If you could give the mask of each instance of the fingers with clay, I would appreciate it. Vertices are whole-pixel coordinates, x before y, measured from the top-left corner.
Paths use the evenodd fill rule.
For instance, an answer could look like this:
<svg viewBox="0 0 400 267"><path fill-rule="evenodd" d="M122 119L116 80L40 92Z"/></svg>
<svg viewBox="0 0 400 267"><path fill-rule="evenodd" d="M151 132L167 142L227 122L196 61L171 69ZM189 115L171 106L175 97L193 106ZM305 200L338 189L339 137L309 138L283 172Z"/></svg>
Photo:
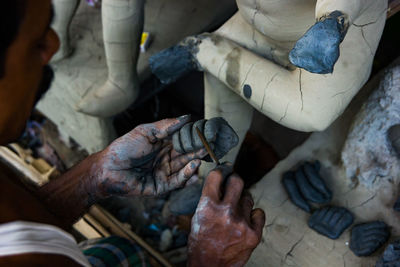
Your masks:
<svg viewBox="0 0 400 267"><path fill-rule="evenodd" d="M98 181L100 197L108 197L111 195L129 196L136 195L142 195L153 196L163 194L184 186L193 177L201 163L200 159L205 157L207 153L205 149L198 149L194 151L182 154L175 151L172 146L170 138L172 134L182 129L190 120L190 116L184 116L174 119L166 119L153 123L141 125L122 137L113 142L109 147L102 152L101 162L102 170L102 174Z"/></svg>
<svg viewBox="0 0 400 267"><path fill-rule="evenodd" d="M187 124L181 128L179 132L176 132L173 136L173 145L175 150L180 153L187 153L196 151L204 147L199 136L198 135L196 129L197 128L201 131L210 145L218 159L220 159L228 153L233 148L239 143L239 139L236 133L228 123L226 120L221 117L217 117L209 120L200 120L194 123Z"/></svg>
<svg viewBox="0 0 400 267"><path fill-rule="evenodd" d="M192 220L192 228L189 238L188 247L189 257L188 266L206 266L213 262L213 266L242 266L246 263L255 247L260 243L265 222L265 213L260 209L254 209L254 201L249 193L243 192L244 182L237 174L233 173L232 165L226 164L221 164L209 173L207 177L203 188L202 195L195 214Z"/></svg>

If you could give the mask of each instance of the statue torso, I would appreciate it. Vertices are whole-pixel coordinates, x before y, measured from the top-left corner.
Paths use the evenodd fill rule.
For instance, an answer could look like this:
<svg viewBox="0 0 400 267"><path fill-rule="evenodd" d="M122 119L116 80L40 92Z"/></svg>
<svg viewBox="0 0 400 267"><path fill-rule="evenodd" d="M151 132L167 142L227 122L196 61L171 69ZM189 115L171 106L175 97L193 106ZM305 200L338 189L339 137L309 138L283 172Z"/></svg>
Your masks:
<svg viewBox="0 0 400 267"><path fill-rule="evenodd" d="M237 4L241 15L246 21L254 27L262 34L274 40L282 42L296 42L315 22L315 10L316 0L237 0Z"/></svg>

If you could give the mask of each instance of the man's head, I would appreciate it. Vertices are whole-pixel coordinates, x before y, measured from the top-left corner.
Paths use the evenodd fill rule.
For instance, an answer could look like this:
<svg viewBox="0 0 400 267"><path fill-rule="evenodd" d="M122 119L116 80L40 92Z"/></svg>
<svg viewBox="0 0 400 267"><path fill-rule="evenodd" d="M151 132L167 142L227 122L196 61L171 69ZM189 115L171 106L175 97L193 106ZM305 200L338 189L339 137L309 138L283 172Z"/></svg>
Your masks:
<svg viewBox="0 0 400 267"><path fill-rule="evenodd" d="M52 16L52 11L51 0L5 0L0 11L0 144L5 144L18 138L25 126L27 120L39 95L43 94L43 87L49 84L49 78L51 75L50 67L46 67L53 54L58 50L59 42L57 35L50 27Z"/></svg>

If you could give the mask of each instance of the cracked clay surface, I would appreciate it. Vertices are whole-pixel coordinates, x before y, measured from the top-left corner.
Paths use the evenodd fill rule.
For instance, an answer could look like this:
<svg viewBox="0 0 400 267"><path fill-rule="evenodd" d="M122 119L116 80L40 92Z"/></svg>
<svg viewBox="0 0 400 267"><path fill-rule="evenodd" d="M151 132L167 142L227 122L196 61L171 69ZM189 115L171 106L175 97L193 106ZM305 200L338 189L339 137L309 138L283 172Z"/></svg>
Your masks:
<svg viewBox="0 0 400 267"><path fill-rule="evenodd" d="M349 247L351 228L346 229L337 240L331 240L310 229L307 224L310 215L294 205L289 201L281 182L282 176L286 171L296 169L302 162L317 160L321 161L321 174L326 180L327 185L333 193L332 205L344 207L354 215L354 225L378 220L383 221L391 228L391 242L400 236L400 226L398 222L399 215L393 210L393 206L396 201L397 194L393 190L393 183L381 181L379 188L373 190L346 177L344 169L340 163L340 153L346 138L342 133L348 130L353 119L366 99L369 91L378 87L379 79L366 86L361 93L352 103L343 115L329 128L323 132L312 134L305 143L293 151L287 158L283 160L257 184L251 190L257 207L264 209L267 215L267 219L261 244L255 250L247 266L262 266L266 263L272 266L374 266L380 255L376 253L368 257L356 257ZM400 181L393 180L396 185Z"/></svg>

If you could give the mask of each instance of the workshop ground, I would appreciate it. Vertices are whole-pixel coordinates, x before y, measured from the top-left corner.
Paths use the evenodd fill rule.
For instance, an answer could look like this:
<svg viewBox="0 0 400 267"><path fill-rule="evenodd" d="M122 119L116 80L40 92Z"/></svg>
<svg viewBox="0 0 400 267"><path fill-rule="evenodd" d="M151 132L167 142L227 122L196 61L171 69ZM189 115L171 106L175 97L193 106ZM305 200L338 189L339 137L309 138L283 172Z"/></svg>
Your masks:
<svg viewBox="0 0 400 267"><path fill-rule="evenodd" d="M80 114L71 116L74 106L83 95L94 86L100 85L106 76L106 69L101 34L100 10L86 6L83 0L71 29L72 41L75 51L71 58L55 64L56 78L54 86L39 107L39 111L52 120L56 125L47 120L35 118L41 125L32 125L42 132L24 145L32 148L61 171L70 167L86 155L99 149L112 138L123 134L141 123L151 122L168 117L175 117L184 114L192 114L194 120L202 118L204 105L203 78L201 73L194 72L168 87L162 87L155 78L147 73L141 87L141 98L125 112L110 120L103 120ZM141 236L150 244L160 250L176 264L185 264L185 248L190 227L191 216L174 216L168 210L169 195L157 199L115 198L105 201L103 205L120 220L130 224L133 230ZM289 155L289 163L298 158L290 153L306 141L310 134L297 132L281 126L256 111L252 125L238 158L236 169L250 187ZM400 55L398 29L400 25L400 13L388 20L388 22L376 58L373 74L377 73ZM79 144L90 143L97 138L104 141L87 145L91 148L86 152L79 148ZM256 204L262 207L267 205L268 198L258 198ZM74 149L67 148L60 140L68 140L76 135L78 140L66 142ZM266 177L254 191L261 197L260 187L267 183ZM322 139L314 142L308 141L304 144L312 147L322 143ZM291 164L281 162L280 169ZM308 147L301 147L296 151L304 151ZM286 246L282 244L282 250L287 250ZM147 67L141 67L145 73ZM327 142L333 141L327 137ZM141 55L147 59L148 55ZM273 173L280 173L275 169ZM253 258L251 263L256 264Z"/></svg>

